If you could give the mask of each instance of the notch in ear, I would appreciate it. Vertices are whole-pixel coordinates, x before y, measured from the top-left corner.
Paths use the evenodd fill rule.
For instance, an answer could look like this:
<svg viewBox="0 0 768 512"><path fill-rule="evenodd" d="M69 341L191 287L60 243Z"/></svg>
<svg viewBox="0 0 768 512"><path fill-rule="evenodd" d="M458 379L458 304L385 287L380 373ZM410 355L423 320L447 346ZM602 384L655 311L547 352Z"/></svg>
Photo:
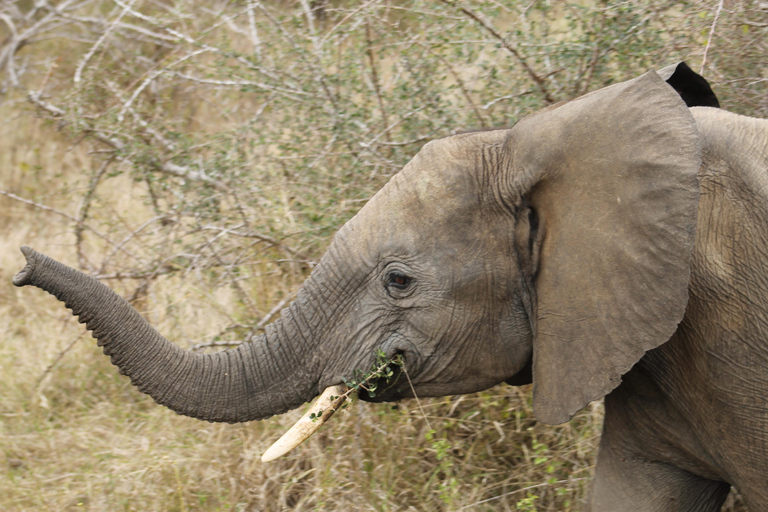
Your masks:
<svg viewBox="0 0 768 512"><path fill-rule="evenodd" d="M540 245L539 267L533 290L536 299L533 358L534 410L539 420L552 424L564 423L589 402L601 398L619 385L622 376L648 351L668 341L685 313L699 193L697 175L701 160L699 142L694 120L679 95L653 71L642 77L606 88L525 118L510 131L508 139L511 171L504 175L506 192L514 202L525 196L545 227Z"/></svg>

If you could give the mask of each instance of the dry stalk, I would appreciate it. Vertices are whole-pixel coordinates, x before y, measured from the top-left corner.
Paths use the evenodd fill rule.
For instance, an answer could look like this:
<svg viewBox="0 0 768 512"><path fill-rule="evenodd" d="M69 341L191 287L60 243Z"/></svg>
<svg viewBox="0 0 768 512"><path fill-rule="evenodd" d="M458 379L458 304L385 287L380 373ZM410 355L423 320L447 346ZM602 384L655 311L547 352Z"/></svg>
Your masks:
<svg viewBox="0 0 768 512"><path fill-rule="evenodd" d="M370 25L368 18L365 19L366 34L366 42L367 44L366 53L368 57L371 70L371 79L378 103L382 118L382 122L385 128L389 125L388 117L381 91L378 74L375 56ZM384 130L385 140L387 143L391 143L390 134L388 130Z"/></svg>
<svg viewBox="0 0 768 512"><path fill-rule="evenodd" d="M705 48L703 53L702 64L699 73L703 75L707 60L708 52L710 48L712 40L714 36L716 27L724 4L724 0L720 0L718 4L712 24L710 29Z"/></svg>
<svg viewBox="0 0 768 512"><path fill-rule="evenodd" d="M48 375L79 340L83 338L86 335L83 333L74 338L65 348L60 351L54 359L39 376L36 380L33 389L32 395L37 393L44 379Z"/></svg>

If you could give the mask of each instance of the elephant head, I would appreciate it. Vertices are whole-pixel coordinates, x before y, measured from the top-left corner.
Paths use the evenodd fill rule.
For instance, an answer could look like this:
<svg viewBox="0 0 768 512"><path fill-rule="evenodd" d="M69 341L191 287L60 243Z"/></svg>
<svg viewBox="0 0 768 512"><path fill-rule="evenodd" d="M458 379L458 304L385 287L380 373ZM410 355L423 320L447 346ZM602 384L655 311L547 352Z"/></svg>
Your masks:
<svg viewBox="0 0 768 512"><path fill-rule="evenodd" d="M546 109L528 117L510 129L465 133L430 142L337 233L331 245L288 309L255 341L214 355L185 352L159 335L131 306L99 282L25 247L28 264L14 279L15 285L35 285L57 296L91 330L114 364L141 390L177 412L209 421L238 422L265 418L299 406L326 388L371 367L377 351L401 356L410 381L400 378L376 393L375 401L474 392L504 381L523 382L532 378L535 415L546 424L566 422L578 409L610 392L645 352L667 341L684 315L696 221L700 150L693 118L678 94L653 71L643 76Z"/></svg>

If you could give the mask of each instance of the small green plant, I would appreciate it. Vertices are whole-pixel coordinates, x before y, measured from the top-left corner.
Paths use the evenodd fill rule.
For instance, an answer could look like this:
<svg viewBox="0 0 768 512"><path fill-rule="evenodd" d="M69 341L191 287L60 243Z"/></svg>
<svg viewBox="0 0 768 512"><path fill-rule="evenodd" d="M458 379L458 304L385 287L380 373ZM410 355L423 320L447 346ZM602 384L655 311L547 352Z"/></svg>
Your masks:
<svg viewBox="0 0 768 512"><path fill-rule="evenodd" d="M539 499L539 495L534 495L529 493L528 496L522 499L516 504L516 508L518 511L531 512L536 512L537 510L535 503L535 501Z"/></svg>
<svg viewBox="0 0 768 512"><path fill-rule="evenodd" d="M436 432L433 428L426 432L425 437L434 451L438 464L432 475L439 480L437 486L440 498L445 504L450 506L454 501L459 489L459 483L454 471L454 462L452 459L452 445L446 438L436 438Z"/></svg>
<svg viewBox="0 0 768 512"><path fill-rule="evenodd" d="M389 359L381 349L377 349L375 362L367 373L356 369L353 379L345 379L344 382L350 388L350 393L353 392L357 393L361 389L365 390L370 397L375 397L378 387L382 381L388 384L394 384L393 379L395 374L394 367L402 367L404 363L402 356L398 354Z"/></svg>
<svg viewBox="0 0 768 512"><path fill-rule="evenodd" d="M393 367L401 367L403 364L402 356L398 354L389 359L381 349L377 349L375 362L367 373L356 369L354 378L350 379L344 379L344 384L349 388L342 396L331 395L328 399L332 404L342 397L346 398L362 389L366 391L370 397L375 397L378 387L382 381L389 384L395 375ZM310 413L309 417L313 422L318 420L324 415L325 409Z"/></svg>

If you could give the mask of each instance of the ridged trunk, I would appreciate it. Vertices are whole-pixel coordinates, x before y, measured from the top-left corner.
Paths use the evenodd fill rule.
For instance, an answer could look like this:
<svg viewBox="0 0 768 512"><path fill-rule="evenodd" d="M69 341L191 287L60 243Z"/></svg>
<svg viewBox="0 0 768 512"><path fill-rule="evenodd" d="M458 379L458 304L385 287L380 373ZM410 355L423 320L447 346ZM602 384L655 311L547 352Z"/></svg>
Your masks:
<svg viewBox="0 0 768 512"><path fill-rule="evenodd" d="M317 364L312 364L312 336L299 331L299 319L317 317L312 312L298 311L298 304L305 308L313 306L301 297L285 310L281 319L267 326L265 334L234 349L212 354L201 354L184 350L164 338L125 300L99 281L33 250L23 246L22 251L27 259L27 266L13 278L15 286L32 285L51 293L64 303L92 333L122 374L129 376L132 383L159 403L181 414L208 421L233 423L262 419L288 411L312 399L318 392Z"/></svg>

